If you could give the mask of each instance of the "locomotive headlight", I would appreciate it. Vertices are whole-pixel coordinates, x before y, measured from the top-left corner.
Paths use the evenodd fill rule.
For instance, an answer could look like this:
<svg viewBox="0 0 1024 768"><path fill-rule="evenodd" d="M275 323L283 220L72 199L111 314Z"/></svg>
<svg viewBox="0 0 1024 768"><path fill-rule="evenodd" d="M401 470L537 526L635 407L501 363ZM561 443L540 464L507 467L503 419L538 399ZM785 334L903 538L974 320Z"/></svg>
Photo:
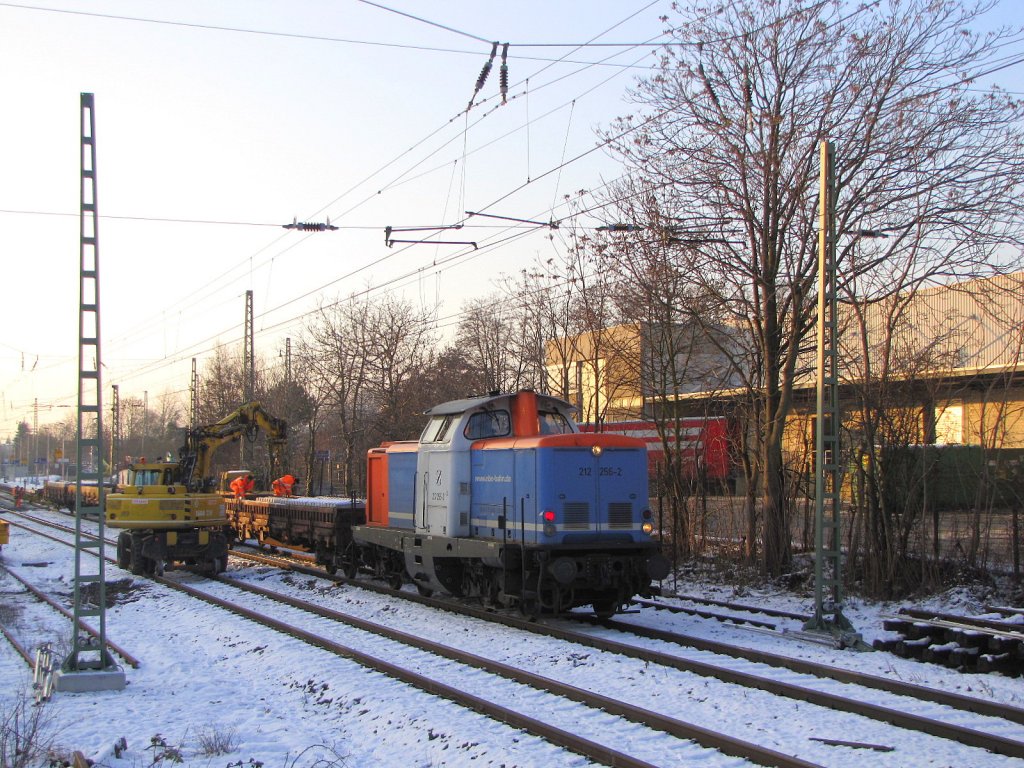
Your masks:
<svg viewBox="0 0 1024 768"><path fill-rule="evenodd" d="M644 522L641 527L643 533L648 535L652 534L653 530L653 524L650 522Z"/></svg>
<svg viewBox="0 0 1024 768"><path fill-rule="evenodd" d="M594 445L591 449L592 453L595 457L599 457L602 453L602 447L599 445Z"/></svg>

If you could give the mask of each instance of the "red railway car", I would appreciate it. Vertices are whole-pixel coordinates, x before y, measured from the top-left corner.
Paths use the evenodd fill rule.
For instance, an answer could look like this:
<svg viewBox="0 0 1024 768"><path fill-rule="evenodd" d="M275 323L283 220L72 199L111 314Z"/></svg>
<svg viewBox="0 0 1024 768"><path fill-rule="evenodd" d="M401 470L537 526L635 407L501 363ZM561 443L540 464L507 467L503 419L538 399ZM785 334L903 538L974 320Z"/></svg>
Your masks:
<svg viewBox="0 0 1024 768"><path fill-rule="evenodd" d="M678 442L683 471L687 479L726 484L733 474L729 453L729 437L728 420L724 417L689 417L666 424L665 428L670 445ZM646 442L649 474L654 478L665 459L663 443L655 421L635 421L605 422L596 429L593 423L580 424L580 431L620 434L640 439Z"/></svg>

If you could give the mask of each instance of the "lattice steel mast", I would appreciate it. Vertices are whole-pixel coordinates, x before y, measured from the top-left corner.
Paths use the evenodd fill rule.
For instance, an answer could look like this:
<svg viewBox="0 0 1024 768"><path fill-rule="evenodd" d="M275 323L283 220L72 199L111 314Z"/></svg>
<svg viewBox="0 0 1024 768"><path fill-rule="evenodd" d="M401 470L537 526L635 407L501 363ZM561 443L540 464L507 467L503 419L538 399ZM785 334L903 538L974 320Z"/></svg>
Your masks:
<svg viewBox="0 0 1024 768"><path fill-rule="evenodd" d="M842 643L856 646L860 639L843 613L841 538L840 534L841 488L839 426L838 323L835 205L835 148L831 141L822 141L820 152L820 179L817 338L817 391L815 437L815 616L805 624L806 629L830 632L839 636Z"/></svg>
<svg viewBox="0 0 1024 768"><path fill-rule="evenodd" d="M102 389L101 378L99 262L94 100L93 94L83 93L81 99L80 289L78 381L78 408L76 442L77 475L75 509L75 555L71 649L56 676L55 687L57 691L87 691L121 689L126 685L124 671L114 663L107 646L105 607L104 509L105 495L103 465ZM83 480L96 481L98 488L98 507L88 507L83 503L82 488ZM98 524L97 535L83 534L82 521L84 516L95 516ZM95 636L86 635L83 619L94 618L99 622Z"/></svg>

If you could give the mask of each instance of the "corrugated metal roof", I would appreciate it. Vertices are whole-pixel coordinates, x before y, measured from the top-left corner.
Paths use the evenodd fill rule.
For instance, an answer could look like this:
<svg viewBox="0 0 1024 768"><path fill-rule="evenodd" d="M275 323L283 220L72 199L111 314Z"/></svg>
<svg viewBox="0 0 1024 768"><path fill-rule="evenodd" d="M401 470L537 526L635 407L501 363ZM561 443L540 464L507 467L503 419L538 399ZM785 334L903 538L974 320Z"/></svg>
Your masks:
<svg viewBox="0 0 1024 768"><path fill-rule="evenodd" d="M882 375L888 347L888 376L962 375L1024 368L1024 271L931 287L855 307L849 304L840 304L841 378L862 379L865 372L856 312L863 312L871 351L871 372L874 377ZM816 352L813 347L802 357L804 374L798 383L804 386L813 381ZM891 341L887 341L886 330L893 328Z"/></svg>

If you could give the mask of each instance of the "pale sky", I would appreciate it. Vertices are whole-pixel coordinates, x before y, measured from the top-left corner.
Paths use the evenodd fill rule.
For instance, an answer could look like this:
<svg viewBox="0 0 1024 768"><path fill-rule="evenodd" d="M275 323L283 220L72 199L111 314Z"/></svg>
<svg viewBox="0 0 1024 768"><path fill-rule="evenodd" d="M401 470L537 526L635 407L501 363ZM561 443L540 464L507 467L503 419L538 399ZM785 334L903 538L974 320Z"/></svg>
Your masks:
<svg viewBox="0 0 1024 768"><path fill-rule="evenodd" d="M298 338L304 315L318 304L376 285L453 316L465 298L494 290L495 280L563 247L563 234L540 228L509 230L507 221L477 219L442 239L478 241L480 250L456 246L385 247L384 227L455 224L470 210L545 221L566 215L561 196L617 177L617 166L599 151L554 173L547 172L596 145L595 128L630 110L623 93L642 68L584 64L602 59L628 65L651 62L653 48L518 47L533 43L646 43L661 35L664 2L434 2L378 4L448 27L450 31L356 0L153 2L55 0L37 5L0 4L0 83L5 100L0 125L0 240L6 288L0 341L0 441L13 435L19 420L31 422L37 398L40 425L61 419L77 399L80 92L95 93L104 407L110 403L110 385L119 384L121 399L188 391L192 357L201 365L218 342L234 346L242 338L246 289L254 292L257 354L276 358L287 337ZM491 47L489 41L509 42L509 103L499 107L499 56L467 119L464 112ZM323 222L328 215L339 231L309 235L279 228L294 219ZM461 254L470 256L444 266L436 261ZM526 233L498 247L483 245Z"/></svg>
<svg viewBox="0 0 1024 768"><path fill-rule="evenodd" d="M494 291L499 278L564 249L565 233L477 218L438 239L477 241L481 250L457 246L385 246L384 228L454 224L469 210L542 221L565 217L563 195L598 189L622 171L600 150L555 169L597 145L595 129L632 110L625 91L653 60L655 48L632 45L659 41L668 0L537 0L365 3L358 0L122 0L52 0L46 3L0 4L0 247L5 285L0 338L0 442L13 436L19 421L33 422L34 402L39 402L39 425L60 420L77 402L80 92L95 93L104 410L108 412L111 385L119 384L121 399L179 392L186 404L193 356L201 368L218 342L235 348L242 338L246 289L254 292L257 355L276 360L286 337L298 338L307 313L318 305L369 287L434 307L448 332L464 299ZM508 104L498 96L500 55L467 118L465 110L492 45L487 41L510 42ZM338 224L336 232L296 233L279 227L294 219ZM619 47L530 47L536 44L580 44L588 42L632 44ZM1003 2L1002 16L1011 17L1015 3ZM1020 78L1020 65L999 78Z"/></svg>

